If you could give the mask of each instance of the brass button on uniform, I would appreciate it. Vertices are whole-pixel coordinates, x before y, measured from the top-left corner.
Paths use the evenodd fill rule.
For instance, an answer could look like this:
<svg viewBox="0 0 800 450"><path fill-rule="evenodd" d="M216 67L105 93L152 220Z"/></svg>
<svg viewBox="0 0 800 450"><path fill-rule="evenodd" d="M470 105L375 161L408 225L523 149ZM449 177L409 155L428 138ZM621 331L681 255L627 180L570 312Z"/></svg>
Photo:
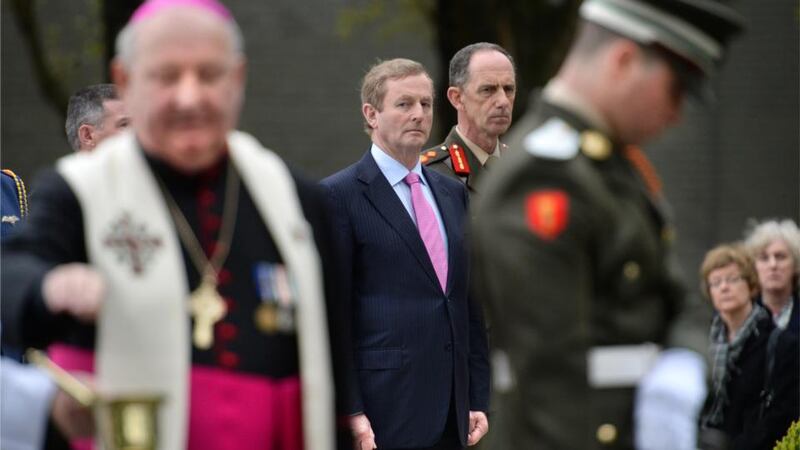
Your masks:
<svg viewBox="0 0 800 450"><path fill-rule="evenodd" d="M608 138L601 133L593 130L585 131L581 134L581 149L585 155L592 159L601 161L609 158L612 150L612 145Z"/></svg>
<svg viewBox="0 0 800 450"><path fill-rule="evenodd" d="M616 440L618 434L617 429L614 425L610 424L603 424L598 427L596 432L596 436L598 441L602 444L607 445L613 444Z"/></svg>
<svg viewBox="0 0 800 450"><path fill-rule="evenodd" d="M639 264L633 261L629 261L624 264L623 269L623 273L626 279L630 281L634 281L638 279L641 273L641 270Z"/></svg>

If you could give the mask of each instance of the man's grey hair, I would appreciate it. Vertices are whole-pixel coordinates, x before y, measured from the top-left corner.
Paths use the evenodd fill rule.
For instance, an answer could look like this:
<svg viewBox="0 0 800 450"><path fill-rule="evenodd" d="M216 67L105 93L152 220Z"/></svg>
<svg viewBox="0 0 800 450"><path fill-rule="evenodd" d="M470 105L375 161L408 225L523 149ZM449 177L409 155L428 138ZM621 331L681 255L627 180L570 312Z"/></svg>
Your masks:
<svg viewBox="0 0 800 450"><path fill-rule="evenodd" d="M468 45L457 52L451 59L449 65L449 86L463 88L469 80L469 64L472 57L475 53L482 51L496 51L506 56L511 63L516 73L516 68L514 60L510 53L502 47L493 43L481 42Z"/></svg>
<svg viewBox="0 0 800 450"><path fill-rule="evenodd" d="M65 129L68 141L73 150L78 151L80 148L80 142L78 132L81 125L86 124L96 127L102 126L103 119L105 115L104 102L108 100L113 100L118 99L117 90L113 84L97 84L88 86L79 90L70 97L67 109L67 113L65 125Z"/></svg>
<svg viewBox="0 0 800 450"><path fill-rule="evenodd" d="M117 36L115 43L116 56L126 69L130 69L133 62L135 51L135 40L136 30L143 22L139 22L126 24ZM234 55L244 55L244 40L240 29L237 23L232 19L225 23L227 33L231 44L231 48Z"/></svg>

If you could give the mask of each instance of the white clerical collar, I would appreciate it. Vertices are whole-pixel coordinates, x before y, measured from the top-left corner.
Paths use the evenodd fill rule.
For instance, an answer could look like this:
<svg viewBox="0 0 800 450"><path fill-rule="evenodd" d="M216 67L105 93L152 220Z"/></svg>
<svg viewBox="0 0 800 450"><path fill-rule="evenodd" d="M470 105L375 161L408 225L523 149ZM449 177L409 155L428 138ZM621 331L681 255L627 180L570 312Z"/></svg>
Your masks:
<svg viewBox="0 0 800 450"><path fill-rule="evenodd" d="M608 134L611 132L610 126L597 109L562 81L558 79L551 79L543 90L543 98L553 104L576 113L589 122L591 126Z"/></svg>
<svg viewBox="0 0 800 450"><path fill-rule="evenodd" d="M501 157L501 145L499 139L497 138L494 152L490 154L483 150L481 147L470 140L459 130L458 125L455 128L457 134L464 142L469 149L478 159L483 166L490 157Z"/></svg>

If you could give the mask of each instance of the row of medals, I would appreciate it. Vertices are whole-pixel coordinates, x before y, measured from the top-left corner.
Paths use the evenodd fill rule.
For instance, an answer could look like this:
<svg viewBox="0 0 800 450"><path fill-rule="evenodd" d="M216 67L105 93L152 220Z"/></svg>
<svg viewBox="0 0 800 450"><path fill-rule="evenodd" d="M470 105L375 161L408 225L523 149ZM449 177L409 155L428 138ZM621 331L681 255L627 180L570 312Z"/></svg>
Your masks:
<svg viewBox="0 0 800 450"><path fill-rule="evenodd" d="M275 300L264 300L256 309L254 316L254 321L257 328L262 332L267 334L284 333L292 333L295 329L295 308L293 304L286 305L282 304Z"/></svg>

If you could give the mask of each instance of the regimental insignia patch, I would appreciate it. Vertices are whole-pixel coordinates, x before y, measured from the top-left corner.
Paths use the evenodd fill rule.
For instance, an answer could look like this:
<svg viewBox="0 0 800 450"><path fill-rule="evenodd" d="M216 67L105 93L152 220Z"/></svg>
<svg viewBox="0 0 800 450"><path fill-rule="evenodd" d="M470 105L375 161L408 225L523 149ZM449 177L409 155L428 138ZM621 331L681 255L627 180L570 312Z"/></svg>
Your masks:
<svg viewBox="0 0 800 450"><path fill-rule="evenodd" d="M453 169L456 174L460 176L468 176L471 172L464 149L457 144L452 144L448 149L451 158Z"/></svg>
<svg viewBox="0 0 800 450"><path fill-rule="evenodd" d="M147 264L151 259L158 248L162 246L162 239L148 234L145 224L137 224L133 222L130 213L124 211L117 220L111 224L109 232L103 240L103 245L110 248L117 256L118 261L130 266L135 275L142 274Z"/></svg>
<svg viewBox="0 0 800 450"><path fill-rule="evenodd" d="M525 209L526 221L528 228L542 239L547 240L552 240L559 236L566 227L568 222L569 214L569 198L564 191L556 190L541 190L529 193L525 201Z"/></svg>

